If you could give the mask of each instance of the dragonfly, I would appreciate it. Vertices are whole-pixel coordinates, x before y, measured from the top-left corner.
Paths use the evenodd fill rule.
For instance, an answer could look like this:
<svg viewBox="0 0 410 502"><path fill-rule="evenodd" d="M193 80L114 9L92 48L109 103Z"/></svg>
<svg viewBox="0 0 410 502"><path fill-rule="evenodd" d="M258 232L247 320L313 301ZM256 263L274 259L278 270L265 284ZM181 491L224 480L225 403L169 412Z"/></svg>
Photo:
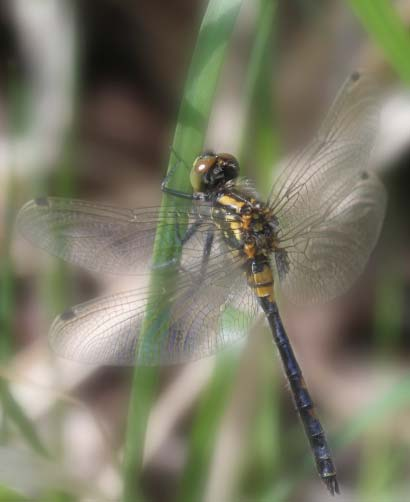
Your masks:
<svg viewBox="0 0 410 502"><path fill-rule="evenodd" d="M195 159L190 174L192 193L171 188L172 168L161 185L162 191L180 203L147 208L127 209L73 199L45 197L30 201L20 210L17 223L22 234L30 241L52 254L93 271L130 274L152 273L161 280L156 288L148 286L96 299L68 309L53 321L49 334L50 345L60 356L87 363L110 365L162 365L187 362L213 354L243 337L260 313L267 319L299 415L309 442L318 473L332 495L340 492L335 466L325 434L281 318L278 305L281 295L297 304L327 301L346 291L363 270L380 234L387 201L385 188L370 167L372 150L378 127L378 108L371 80L365 73L353 72L344 83L313 140L292 157L279 171L268 197L263 201L249 180L240 176L238 160L232 154L205 152ZM161 241L155 238L158 228L161 232ZM158 252L152 260L154 247Z"/></svg>

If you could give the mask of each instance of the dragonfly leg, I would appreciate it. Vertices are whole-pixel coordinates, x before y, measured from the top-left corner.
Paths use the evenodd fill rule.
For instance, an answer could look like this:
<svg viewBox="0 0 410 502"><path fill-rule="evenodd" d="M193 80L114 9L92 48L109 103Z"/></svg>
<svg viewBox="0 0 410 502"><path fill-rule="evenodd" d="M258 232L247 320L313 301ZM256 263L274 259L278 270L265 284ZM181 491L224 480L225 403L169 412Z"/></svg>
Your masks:
<svg viewBox="0 0 410 502"><path fill-rule="evenodd" d="M207 233L206 238L204 245L202 259L201 261L200 278L204 277L208 264L211 253L214 240L214 230L210 229ZM196 231L198 227L202 223L198 222L193 223L188 229L184 237L185 238L189 232L190 233L189 237L191 237ZM183 267L179 268L188 274L190 270L188 270ZM199 279L192 274L193 281ZM183 239L185 243L189 239ZM192 232L189 231L192 230Z"/></svg>
<svg viewBox="0 0 410 502"><path fill-rule="evenodd" d="M180 245L183 246L195 235L198 229L203 223L200 219L195 221L188 227L183 235L181 235L180 228L178 222L175 223L176 232L176 236L178 240ZM208 263L212 248L214 237L214 230L210 229L206 235L206 239L204 244L202 260L201 265L201 274L203 274L206 269ZM180 266L180 269L187 273L187 270ZM164 264L166 265L173 263L173 260ZM165 266L163 264L160 266Z"/></svg>
<svg viewBox="0 0 410 502"><path fill-rule="evenodd" d="M181 247L182 247L193 237L203 222L199 219L191 224L182 235L181 229L177 220L175 223L176 240ZM175 258L169 260L161 262L161 264L154 267L158 270L161 269L165 269L169 267L174 265L178 260ZM179 268L183 271L183 266Z"/></svg>
<svg viewBox="0 0 410 502"><path fill-rule="evenodd" d="M176 197L192 200L197 200L197 198L195 194L184 192L170 188L168 185L169 180L168 175L164 178L164 179L161 184L161 190L165 193L169 194Z"/></svg>
<svg viewBox="0 0 410 502"><path fill-rule="evenodd" d="M200 272L199 276L193 276L192 278L194 287L198 287L194 285L196 285L201 282L206 275L207 268L212 249L213 244L214 240L214 229L207 231L206 239L204 245ZM192 340L192 336L186 336L184 343L184 350L186 350L188 345ZM187 294L192 294L192 289L191 292Z"/></svg>
<svg viewBox="0 0 410 502"><path fill-rule="evenodd" d="M190 193L181 191L168 187L169 178L167 180L168 174L167 177L162 181L161 185L161 189L163 192L173 196L190 200L206 200L206 198L205 194L198 192Z"/></svg>
<svg viewBox="0 0 410 502"><path fill-rule="evenodd" d="M161 190L165 193L169 194L176 197L192 200L201 200L204 198L203 194L197 193L189 193L174 189L169 187L169 183L173 176L175 172L176 168L178 164L174 164L169 171L163 180L161 184Z"/></svg>
<svg viewBox="0 0 410 502"><path fill-rule="evenodd" d="M202 259L201 270L202 277L205 273L208 265L209 259L211 253L212 247L214 240L214 230L212 229L210 230L209 230L206 236L206 240L204 246Z"/></svg>
<svg viewBox="0 0 410 502"><path fill-rule="evenodd" d="M293 351L281 320L276 303L272 302L267 298L260 298L260 303L266 314L270 325L275 343L279 351L295 402L297 410L299 414L311 446L319 475L326 485L331 494L339 493L339 488L336 473L331 454L325 435L324 431L316 414L314 405L307 388L300 368Z"/></svg>
<svg viewBox="0 0 410 502"><path fill-rule="evenodd" d="M203 222L199 219L195 221L188 227L183 235L181 235L180 228L178 222L175 224L177 235L180 245L185 245L195 234L198 229L202 224Z"/></svg>
<svg viewBox="0 0 410 502"><path fill-rule="evenodd" d="M188 169L188 167L184 160L177 154L175 150L171 146L173 154L178 158L178 163L174 164L164 178L161 184L161 190L165 193L178 197L191 200L205 200L206 198L205 194L201 193L189 193L174 189L169 187L169 183L172 178L179 163L183 163L184 167Z"/></svg>

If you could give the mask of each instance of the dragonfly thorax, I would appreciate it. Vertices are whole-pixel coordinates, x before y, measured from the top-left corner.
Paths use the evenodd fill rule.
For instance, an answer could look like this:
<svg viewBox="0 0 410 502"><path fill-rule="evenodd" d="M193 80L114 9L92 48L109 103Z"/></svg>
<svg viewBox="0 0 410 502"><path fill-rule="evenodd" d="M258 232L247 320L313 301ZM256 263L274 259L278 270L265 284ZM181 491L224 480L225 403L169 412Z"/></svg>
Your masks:
<svg viewBox="0 0 410 502"><path fill-rule="evenodd" d="M253 197L233 191L224 191L217 195L212 214L215 222L222 231L228 245L232 248L242 250L246 256L250 257L258 255L270 255L274 250L276 232L270 212L269 208Z"/></svg>

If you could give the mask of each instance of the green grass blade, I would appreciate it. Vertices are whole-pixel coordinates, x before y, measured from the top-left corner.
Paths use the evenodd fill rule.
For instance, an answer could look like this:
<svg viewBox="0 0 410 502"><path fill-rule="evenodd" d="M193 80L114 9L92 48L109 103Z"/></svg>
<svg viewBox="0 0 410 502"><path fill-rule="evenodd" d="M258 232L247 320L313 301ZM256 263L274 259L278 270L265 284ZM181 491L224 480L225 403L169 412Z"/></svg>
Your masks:
<svg viewBox="0 0 410 502"><path fill-rule="evenodd" d="M5 180L6 185L5 194L4 235L0 259L0 328L1 332L0 343L0 363L6 365L14 353L14 345L13 330L15 318L15 283L16 275L11 250L15 218L17 212L18 190L18 184L13 172L13 158L10 165L4 166L8 169ZM9 425L13 424L20 432L23 437L34 451L48 457L48 452L37 432L36 428L19 404L14 398L11 392L7 381L0 377L0 400L2 408L1 439L4 443L8 439ZM7 90L9 106L8 111L9 137L17 137L27 127L28 119L28 92L25 86L18 78L13 75Z"/></svg>
<svg viewBox="0 0 410 502"><path fill-rule="evenodd" d="M277 2L272 0L259 0L259 11L256 23L255 37L250 59L246 85L245 98L247 113L247 118L242 136L240 161L248 169L247 173L251 178L256 179L258 187L266 187L268 191L272 176L272 168L279 155L278 129L274 117L274 109L272 96L273 86L273 71L275 58L274 49L274 23L277 7Z"/></svg>
<svg viewBox="0 0 410 502"><path fill-rule="evenodd" d="M18 493L6 486L0 485L0 502L30 502L28 498Z"/></svg>
<svg viewBox="0 0 410 502"><path fill-rule="evenodd" d="M173 143L173 147L184 161L190 166L193 160L201 151L217 84L225 56L226 50L241 4L243 0L210 0L201 27L188 75ZM178 169L175 175L175 182L179 189L190 190L189 180L185 169ZM169 170L175 161L171 156Z"/></svg>
<svg viewBox="0 0 410 502"><path fill-rule="evenodd" d="M211 380L202 398L194 423L190 440L188 457L178 498L178 502L190 502L202 499L204 488L209 472L209 468L220 423L227 403L231 394L238 363L237 353L227 353L221 355Z"/></svg>
<svg viewBox="0 0 410 502"><path fill-rule="evenodd" d="M226 50L242 0L210 0L201 26L186 84L174 137L173 148L188 166L202 149L217 82L224 59ZM137 367L134 372L130 403L124 455L124 488L123 501L128 502L135 502L142 499L142 495L139 491L137 478L141 466L144 437L149 408L156 390L157 370ZM164 233L173 231L163 227L158 229L154 247L153 263L158 263L164 259L160 244L171 237ZM183 166L179 165L173 180L173 187L186 191L190 190L188 175ZM163 207L180 203L167 196L163 196ZM152 276L151 287L153 293L160 286ZM141 337L149 339L150 333L145 333L147 326L143 326ZM173 167L175 160L171 154L168 171ZM147 319L154 314L153 312L147 312Z"/></svg>
<svg viewBox="0 0 410 502"><path fill-rule="evenodd" d="M255 168L250 175L261 180L271 179L272 169L277 153L277 145L275 140L271 93L272 87L272 62L273 58L272 43L276 2L269 0L259 0L259 11L255 26L255 36L247 73L247 81L245 93L247 124L252 124L252 129L246 126L242 136L242 152L240 156L242 167L246 164L246 154L252 152L252 163ZM181 484L178 500L184 501L201 500L204 487L210 476L212 455L219 437L219 428L229 402L237 371L238 359L228 359L223 353L217 360L215 373L204 395L201 408L195 418L189 445L188 459ZM269 441L276 435L274 401L272 397L276 395L271 380L267 375L266 392L260 392L259 412L251 426L263 434L268 433L262 440L261 435L253 437L250 429L249 434L253 439L252 460L259 460L265 469L258 481L257 491L261 491L265 480L264 475L268 470L271 477L275 462L274 441ZM233 487L235 491L239 491L240 487ZM271 365L269 372L273 373Z"/></svg>
<svg viewBox="0 0 410 502"><path fill-rule="evenodd" d="M277 2L270 0L259 0L259 10L256 22L255 36L247 74L246 98L248 111L243 134L241 159L253 171L248 171L251 178L256 180L262 196L266 196L270 188L274 166L280 155L280 145L278 129L275 119L273 96L273 78L276 58L274 41L276 24ZM278 480L279 472L279 450L280 438L279 407L280 389L274 367L276 355L273 351L264 355L268 356L259 362L261 386L258 392L260 399L256 404L257 410L254 421L250 424L249 437L249 444L245 457L241 489L245 491L245 497L254 500L263 500L272 479Z"/></svg>
<svg viewBox="0 0 410 502"><path fill-rule="evenodd" d="M259 374L258 381L259 386L257 392L258 400L255 404L256 413L253 421L251 421L248 433L249 438L246 453L244 457L244 467L241 479L241 492L246 499L258 501L264 499L266 492L271 486L273 480L279 483L281 464L280 451L282 430L280 420L280 395L282 383L278 373L274 367L277 357L270 344L266 343L263 352L258 361ZM266 337L272 336L269 332Z"/></svg>
<svg viewBox="0 0 410 502"><path fill-rule="evenodd" d="M406 377L394 385L379 398L351 420L336 437L335 449L351 443L356 440L375 423L384 421L390 415L394 415L399 410L409 406L410 398L410 377Z"/></svg>
<svg viewBox="0 0 410 502"><path fill-rule="evenodd" d="M391 65L399 75L403 81L410 84L410 36L404 24L395 10L391 1L385 0L348 0L352 9L358 17L365 28L384 52Z"/></svg>
<svg viewBox="0 0 410 502"><path fill-rule="evenodd" d="M18 403L11 394L7 382L0 378L0 399L5 412L6 412L9 419L16 427L33 450L41 455L49 458L50 454L40 438L34 425L26 415Z"/></svg>
<svg viewBox="0 0 410 502"><path fill-rule="evenodd" d="M14 344L13 335L13 327L15 311L15 276L14 265L10 250L16 209L15 207L16 193L15 183L10 175L6 181L7 185L6 192L5 212L4 221L4 236L0 260L0 327L1 331L0 344L0 359L2 363L6 363L13 354L13 348Z"/></svg>
<svg viewBox="0 0 410 502"><path fill-rule="evenodd" d="M394 500L392 497L392 487L400 486L400 474L402 471L402 466L406 464L401 457L401 452L399 447L391 441L391 437L381 431L377 427L365 432L362 444L361 461L359 467L360 475L358 479L358 491L360 500Z"/></svg>
<svg viewBox="0 0 410 502"><path fill-rule="evenodd" d="M374 310L374 337L377 351L379 356L384 358L397 352L400 342L401 331L405 309L405 280L401 273L389 267L380 274L376 291L376 304Z"/></svg>

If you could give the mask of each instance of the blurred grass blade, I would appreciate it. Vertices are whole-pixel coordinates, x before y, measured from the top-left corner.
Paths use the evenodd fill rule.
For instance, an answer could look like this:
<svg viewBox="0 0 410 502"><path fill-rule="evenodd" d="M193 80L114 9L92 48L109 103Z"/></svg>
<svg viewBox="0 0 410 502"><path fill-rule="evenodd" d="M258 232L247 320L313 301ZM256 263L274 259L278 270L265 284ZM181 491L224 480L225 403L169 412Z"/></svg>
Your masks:
<svg viewBox="0 0 410 502"><path fill-rule="evenodd" d="M70 502L76 500L103 500L100 492L87 485L79 478L69 473L63 465L43 458L23 448L0 446L0 502L3 500L8 502L21 500L15 497L15 493L22 495L24 501L52 502L63 501ZM11 498L6 498L9 492ZM1 498L4 493L5 499Z"/></svg>
<svg viewBox="0 0 410 502"><path fill-rule="evenodd" d="M260 186L270 185L273 165L278 153L272 108L272 65L273 57L272 44L276 2L271 0L259 0L253 46L247 72L247 80L245 92L245 126L242 137L240 161L243 167L251 160L253 169L249 176L260 181ZM180 489L178 500L184 501L201 500L205 483L211 475L211 463L217 442L220 438L219 431L226 409L229 404L238 371L238 358L228 360L226 354L218 356L215 374L210 383L194 422L189 448L188 458ZM264 444L252 444L252 460L262 460L265 475L268 471L270 478L275 467L275 454L274 441L277 441L275 422L276 417L273 408L276 396L272 376L272 354L269 354L269 366L265 391L259 393L258 411L252 426L257 428L262 434L267 432ZM262 475L258 480L258 485L254 490L260 492L265 489L264 483L266 478ZM232 486L232 492L239 492L238 487ZM263 372L262 361L259 366ZM248 430L252 438L252 431Z"/></svg>
<svg viewBox="0 0 410 502"><path fill-rule="evenodd" d="M225 56L226 49L241 5L243 0L210 0L201 27L188 75L174 137L173 148L187 165L191 167L194 158L199 154L203 147L204 140L217 83ZM180 165L174 176L175 185L182 190L191 190L187 171ZM173 167L175 160L171 154L168 171Z"/></svg>
<svg viewBox="0 0 410 502"><path fill-rule="evenodd" d="M387 392L364 409L363 412L357 414L336 437L335 448L347 445L358 439L364 432L370 429L372 425L378 422L382 422L387 416L395 414L400 409L409 407L410 399L410 377L406 377L394 385Z"/></svg>
<svg viewBox="0 0 410 502"><path fill-rule="evenodd" d="M16 211L15 207L16 195L16 189L15 182L12 176L8 176L6 181L7 185L6 190L6 198L4 202L4 209L5 215L3 220L4 230L0 263L0 327L1 331L0 344L0 360L5 364L13 354L13 347L14 343L13 334L13 327L15 312L15 277L14 264L12 259L10 250L15 216Z"/></svg>
<svg viewBox="0 0 410 502"><path fill-rule="evenodd" d="M227 403L231 394L238 362L237 352L232 353L228 352L219 356L219 362L216 366L213 376L203 396L197 412L192 431L189 446L189 452L178 498L178 502L188 502L200 500L203 494L209 471L209 466L214 448L220 422Z"/></svg>
<svg viewBox="0 0 410 502"><path fill-rule="evenodd" d="M27 502L27 497L24 496L7 487L0 484L0 502Z"/></svg>
<svg viewBox="0 0 410 502"><path fill-rule="evenodd" d="M4 215L3 222L3 237L0 261L0 327L1 331L0 344L0 360L3 365L7 364L13 355L14 351L14 337L13 330L15 319L15 291L16 275L11 252L14 224L18 201L18 184L13 172L14 166L11 158L11 164L4 166L7 170L5 174L5 198L2 203ZM23 410L13 396L6 381L0 377L0 399L2 407L1 428L1 439L4 443L8 438L8 427L11 423L18 429L23 437L35 452L48 457L48 453L37 432L35 426L25 414ZM28 91L22 82L13 74L10 79L7 94L9 105L7 111L7 134L12 138L18 137L23 131L27 123L27 103Z"/></svg>
<svg viewBox="0 0 410 502"><path fill-rule="evenodd" d="M242 0L210 0L202 23L187 79L174 137L173 149L188 167L202 149L217 82L224 59L226 50ZM156 388L157 370L149 368L135 368L130 403L124 455L124 488L123 501L134 502L143 498L138 489L138 474L140 470L146 425L149 410ZM173 232L166 225L158 229L154 247L153 262L157 263L165 258L161 249L161 242L170 238L165 232ZM174 188L185 191L190 191L188 174L184 166L179 165L172 180ZM182 203L171 197L163 196L163 207ZM146 322L141 331L141 339L149 338L150 333L146 333ZM154 293L160 286L152 276L151 288ZM172 168L176 160L171 154L168 171ZM147 319L156 314L152 312L146 313Z"/></svg>
<svg viewBox="0 0 410 502"><path fill-rule="evenodd" d="M266 349L259 359L257 368L260 368L257 408L255 414L255 419L250 424L247 449L244 464L244 469L241 477L242 481L241 493L244 492L249 500L263 500L267 490L274 479L279 485L281 464L280 451L282 439L281 435L280 412L280 400L281 384L280 373L273 368L276 355L266 343ZM266 332L267 338L272 334Z"/></svg>
<svg viewBox="0 0 410 502"><path fill-rule="evenodd" d="M250 167L249 176L256 181L262 196L266 196L270 189L274 166L280 155L280 145L278 129L275 119L273 97L273 77L275 70L275 46L274 41L276 24L277 2L270 0L259 0L258 13L255 30L255 35L247 75L246 91L247 115L242 136L241 155L242 164ZM273 366L276 353L267 351L259 366L261 385L255 418L251 424L249 445L245 456L244 469L241 477L243 486L238 488L253 500L263 499L272 479L278 481L279 467L280 427L278 409L279 411L280 388Z"/></svg>
<svg viewBox="0 0 410 502"><path fill-rule="evenodd" d="M246 173L257 182L257 186L263 191L264 187L269 191L273 165L279 156L279 150L278 129L275 123L274 109L272 96L273 86L273 76L275 56L274 51L274 33L277 2L273 0L259 0L259 10L256 23L255 36L247 73L245 97L247 115L242 136L240 161L244 167L253 171Z"/></svg>
<svg viewBox="0 0 410 502"><path fill-rule="evenodd" d="M390 0L349 0L352 9L359 18L365 28L383 50L387 58L395 70L406 83L410 84L410 36L405 25L400 18Z"/></svg>
<svg viewBox="0 0 410 502"><path fill-rule="evenodd" d="M398 486L400 482L400 474L402 462L400 449L391 441L391 437L376 427L369 431L365 431L361 455L363 459L359 467L360 471L359 482L359 496L360 500L389 500L389 493L392 486Z"/></svg>
<svg viewBox="0 0 410 502"><path fill-rule="evenodd" d="M406 310L405 299L405 279L402 274L393 267L386 267L386 270L379 274L378 284L376 290L376 303L374 315L374 335L376 346L380 356L386 357L395 353L399 347L404 315Z"/></svg>
<svg viewBox="0 0 410 502"><path fill-rule="evenodd" d="M8 417L11 421L18 429L24 438L34 451L43 456L49 458L50 454L38 435L35 427L30 420L24 413L20 406L10 392L7 382L0 377L0 396L1 402Z"/></svg>

